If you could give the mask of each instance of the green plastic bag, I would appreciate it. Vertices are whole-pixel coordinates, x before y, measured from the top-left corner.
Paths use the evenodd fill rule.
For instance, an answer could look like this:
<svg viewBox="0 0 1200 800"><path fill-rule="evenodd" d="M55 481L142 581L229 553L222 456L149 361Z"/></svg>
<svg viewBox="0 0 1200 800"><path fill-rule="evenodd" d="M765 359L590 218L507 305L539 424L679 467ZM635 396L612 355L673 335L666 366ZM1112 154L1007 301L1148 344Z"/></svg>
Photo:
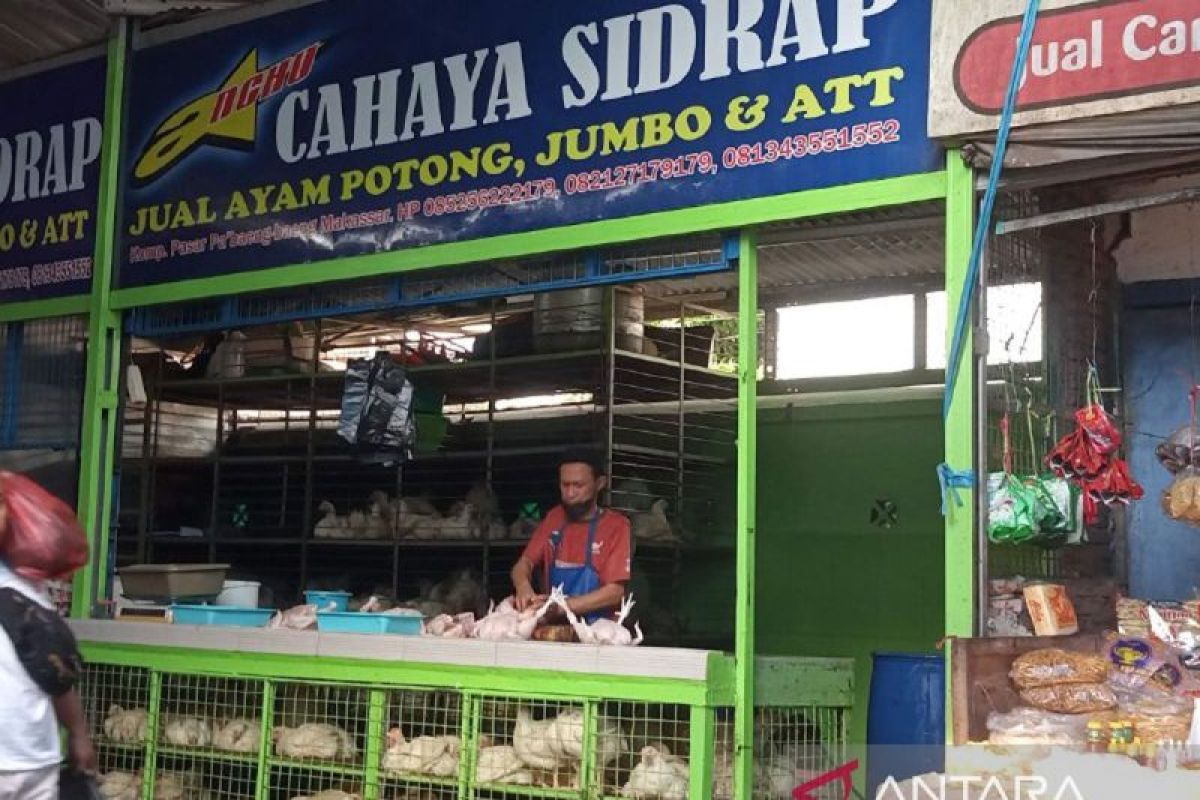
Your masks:
<svg viewBox="0 0 1200 800"><path fill-rule="evenodd" d="M993 473L988 480L988 492L989 510L987 531L989 540L997 544L1002 543L1021 544L1033 539L1039 532L1035 513L1038 503L1037 495L1022 481L1009 473Z"/></svg>

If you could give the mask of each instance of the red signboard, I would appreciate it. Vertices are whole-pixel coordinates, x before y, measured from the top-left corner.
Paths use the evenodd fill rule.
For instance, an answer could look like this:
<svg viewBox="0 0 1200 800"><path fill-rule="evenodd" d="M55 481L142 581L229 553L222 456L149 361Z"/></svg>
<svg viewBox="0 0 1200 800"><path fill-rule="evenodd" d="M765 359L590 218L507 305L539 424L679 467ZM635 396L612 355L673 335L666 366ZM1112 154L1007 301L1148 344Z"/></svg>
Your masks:
<svg viewBox="0 0 1200 800"><path fill-rule="evenodd" d="M1046 12L1039 16L1017 105L1018 110L1029 110L1200 85L1200 4L1195 0L1111 0ZM1020 16L993 21L975 32L960 49L954 68L955 88L962 103L979 114L995 114L1001 110L1021 25Z"/></svg>

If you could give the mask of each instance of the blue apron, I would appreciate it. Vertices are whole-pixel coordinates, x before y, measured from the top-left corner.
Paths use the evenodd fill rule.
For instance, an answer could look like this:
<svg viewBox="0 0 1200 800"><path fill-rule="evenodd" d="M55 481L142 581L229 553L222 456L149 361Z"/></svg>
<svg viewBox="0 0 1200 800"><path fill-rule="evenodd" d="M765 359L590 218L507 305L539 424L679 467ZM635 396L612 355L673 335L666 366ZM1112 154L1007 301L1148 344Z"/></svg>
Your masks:
<svg viewBox="0 0 1200 800"><path fill-rule="evenodd" d="M576 567L563 567L558 565L558 553L565 534L566 526L553 532L550 537L551 552L547 568L547 591L560 586L568 597L585 595L598 589L603 585L600 577L593 565L592 556L599 520L603 513L598 509L589 522L584 564ZM586 621L590 624L609 615L602 610L585 615Z"/></svg>

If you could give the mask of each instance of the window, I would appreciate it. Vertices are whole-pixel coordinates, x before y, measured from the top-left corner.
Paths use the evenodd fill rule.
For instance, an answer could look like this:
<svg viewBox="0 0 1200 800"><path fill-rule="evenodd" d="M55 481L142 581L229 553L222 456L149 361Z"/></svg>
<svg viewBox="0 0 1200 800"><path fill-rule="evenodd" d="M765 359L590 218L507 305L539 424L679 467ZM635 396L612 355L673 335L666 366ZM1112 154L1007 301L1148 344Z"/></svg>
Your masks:
<svg viewBox="0 0 1200 800"><path fill-rule="evenodd" d="M989 349L988 362L990 366L1039 362L1043 354L1042 322L1042 287L1040 283L1017 284L989 287L987 295L987 320L989 335ZM946 293L942 291L929 293L927 297L927 323L926 342L927 364L930 369L944 369L947 361Z"/></svg>
<svg viewBox="0 0 1200 800"><path fill-rule="evenodd" d="M776 378L786 380L865 375L908 371L914 369L915 329L915 297L910 294L850 301L814 304L780 309L778 315Z"/></svg>

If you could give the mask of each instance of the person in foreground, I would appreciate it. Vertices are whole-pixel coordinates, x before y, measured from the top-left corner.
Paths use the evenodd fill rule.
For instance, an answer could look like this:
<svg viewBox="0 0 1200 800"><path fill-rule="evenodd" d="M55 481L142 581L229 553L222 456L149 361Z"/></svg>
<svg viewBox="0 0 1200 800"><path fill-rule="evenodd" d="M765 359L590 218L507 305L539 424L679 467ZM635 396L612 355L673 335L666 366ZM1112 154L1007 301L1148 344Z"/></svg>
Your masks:
<svg viewBox="0 0 1200 800"><path fill-rule="evenodd" d="M626 586L630 578L631 537L629 520L621 513L599 507L599 496L606 483L602 461L595 452L585 449L571 449L561 457L558 472L561 504L550 511L542 521L511 571L515 605L518 611L544 603L551 589L561 586L568 598L567 605L573 613L591 622L614 613L624 599ZM540 568L540 591L534 588L534 574Z"/></svg>
<svg viewBox="0 0 1200 800"><path fill-rule="evenodd" d="M60 767L62 759L59 726L65 729L69 763L76 772L94 776L98 770L97 758L75 682L81 665L73 635L54 609L43 586L19 576L0 558L0 800L58 800ZM0 503L0 533L7 529L7 513Z"/></svg>

